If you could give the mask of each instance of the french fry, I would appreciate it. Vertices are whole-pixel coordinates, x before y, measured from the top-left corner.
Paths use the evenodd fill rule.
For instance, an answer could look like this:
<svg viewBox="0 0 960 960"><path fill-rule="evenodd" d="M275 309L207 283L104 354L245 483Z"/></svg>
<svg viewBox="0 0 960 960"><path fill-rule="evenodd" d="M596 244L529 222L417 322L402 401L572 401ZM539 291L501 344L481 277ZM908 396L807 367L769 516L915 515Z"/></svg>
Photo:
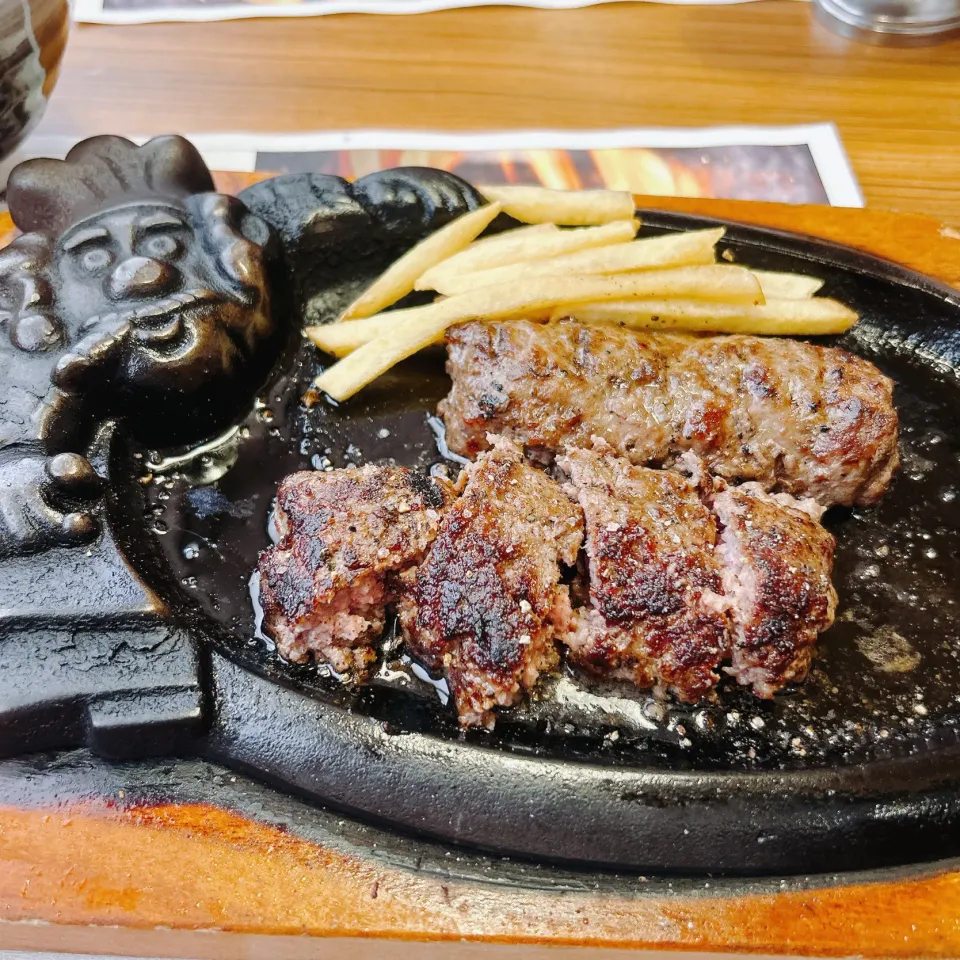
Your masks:
<svg viewBox="0 0 960 960"><path fill-rule="evenodd" d="M459 217L420 242L389 267L342 315L341 320L369 317L398 301L413 290L416 280L427 270L461 250L479 235L500 212L500 205L495 202Z"/></svg>
<svg viewBox="0 0 960 960"><path fill-rule="evenodd" d="M341 402L349 398L398 363L440 339L450 322L445 316L433 309L446 304L432 304L419 310L431 311L411 320L390 333L371 340L338 361L314 380L314 388Z"/></svg>
<svg viewBox="0 0 960 960"><path fill-rule="evenodd" d="M726 231L722 228L673 234L581 251L564 256L511 265L473 273L443 276L435 283L435 289L444 294L453 295L495 284L524 280L534 276L562 275L600 275L625 273L658 268L713 264L715 260L714 247Z"/></svg>
<svg viewBox="0 0 960 960"><path fill-rule="evenodd" d="M589 303L555 309L551 319L571 316L583 323L616 323L635 329L747 334L773 336L840 334L849 329L858 319L857 314L839 302L826 298L768 299L765 305L736 305L687 300L638 300Z"/></svg>
<svg viewBox="0 0 960 960"><path fill-rule="evenodd" d="M342 402L398 363L430 344L441 343L449 326L476 319L499 320L522 318L545 323L568 315L587 323L613 323L637 329L765 335L822 335L842 333L858 321L856 313L837 301L815 297L823 281L798 274L750 269L716 261L715 245L724 235L723 227L635 240L638 225L630 193L610 191L558 191L536 187L500 186L480 189L492 203L449 224L413 248L379 278L334 324L311 327L304 332L316 346L340 359L315 380L315 388ZM476 239L501 210L530 225L480 240ZM441 296L428 306L384 311L412 290L436 290ZM584 228L560 231L558 224Z"/></svg>
<svg viewBox="0 0 960 960"><path fill-rule="evenodd" d="M458 257L465 255L468 251L487 250L492 250L505 243L510 244L515 238L523 236L554 235L560 233L560 227L552 223L543 223L510 228L493 235L479 238L470 243L462 252L453 256Z"/></svg>
<svg viewBox="0 0 960 960"><path fill-rule="evenodd" d="M418 281L415 288L420 290L437 289L437 285L449 277L570 254L578 251L624 243L634 239L639 227L638 220L627 220L576 230L560 231L555 224L541 224L509 231L491 238L481 240L429 270Z"/></svg>
<svg viewBox="0 0 960 960"><path fill-rule="evenodd" d="M603 224L619 220L629 220L635 218L635 206L630 192L601 190L577 191L553 190L541 187L509 185L478 186L481 194L492 202L500 202L504 212L524 223L542 223L549 222L570 226L585 226Z"/></svg>
<svg viewBox="0 0 960 960"><path fill-rule="evenodd" d="M557 306L567 302L574 303L596 300L637 299L693 299L728 303L759 304L765 301L759 282L749 270L732 266L712 264L602 276L550 276L528 279L518 283L482 288L474 293L501 289L537 287L546 291L553 291ZM589 290L597 290L598 297L587 296ZM536 308L539 304L531 303L530 308ZM446 302L459 299L451 296Z"/></svg>
<svg viewBox="0 0 960 960"><path fill-rule="evenodd" d="M387 335L392 331L399 328L410 319L419 316L422 306L404 309L387 311L368 318L337 323L332 323L308 327L303 332L319 349L338 357L345 356L364 344L379 337Z"/></svg>
<svg viewBox="0 0 960 960"><path fill-rule="evenodd" d="M713 265L607 276L547 276L482 288L440 300L426 306L389 311L364 319L307 328L304 333L320 348L337 356L344 356L372 340L389 335L428 312L436 310L439 317L449 309L452 323L474 318L494 319L512 316L522 316L529 319L549 319L555 307L587 301L630 298L660 300L673 297L732 303L753 304L764 300L760 286L751 272L742 267Z"/></svg>
<svg viewBox="0 0 960 960"><path fill-rule="evenodd" d="M760 282L766 298L771 299L804 299L812 297L823 285L823 281L816 278L791 273L756 270L751 270Z"/></svg>
<svg viewBox="0 0 960 960"><path fill-rule="evenodd" d="M633 298L710 296L729 302L762 303L761 287L751 273L741 268L713 265L617 276L540 277L523 283L484 288L407 311L403 320L358 347L319 376L313 385L339 401L347 399L396 364L424 347L440 340L448 327L472 319L499 319L540 314L547 309L587 302Z"/></svg>

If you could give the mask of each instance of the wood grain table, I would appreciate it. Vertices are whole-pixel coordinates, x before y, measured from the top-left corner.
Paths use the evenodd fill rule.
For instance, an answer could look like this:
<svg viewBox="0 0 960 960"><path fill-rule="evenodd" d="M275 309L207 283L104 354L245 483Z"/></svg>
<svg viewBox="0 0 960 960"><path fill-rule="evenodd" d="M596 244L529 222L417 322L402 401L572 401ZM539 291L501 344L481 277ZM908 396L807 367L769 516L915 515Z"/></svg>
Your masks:
<svg viewBox="0 0 960 960"><path fill-rule="evenodd" d="M767 0L742 6L710 7L623 3L566 12L490 7L413 16L341 16L307 19L77 28L68 45L61 80L39 133L60 134L255 131L281 132L370 127L432 128L457 131L533 127L570 128L836 121L870 206L925 213L960 226L960 41L932 47L897 49L860 45L837 37L813 21L811 5L793 0Z"/></svg>

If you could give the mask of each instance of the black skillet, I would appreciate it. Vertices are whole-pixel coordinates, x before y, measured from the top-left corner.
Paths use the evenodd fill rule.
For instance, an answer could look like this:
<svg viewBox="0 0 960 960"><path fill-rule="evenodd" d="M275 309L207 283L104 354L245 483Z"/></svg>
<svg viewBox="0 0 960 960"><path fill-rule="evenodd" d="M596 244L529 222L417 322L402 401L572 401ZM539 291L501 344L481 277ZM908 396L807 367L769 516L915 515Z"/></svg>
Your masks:
<svg viewBox="0 0 960 960"><path fill-rule="evenodd" d="M495 733L459 733L443 687L408 660L398 639L388 633L375 679L367 686L348 687L321 667L295 667L281 660L259 630L254 572L259 551L267 547L270 504L279 480L293 470L391 459L424 471L459 469L440 452L432 410L448 388L441 352L425 353L391 372L348 404L304 407L299 398L326 360L294 332L251 413L202 451L151 449L119 436L111 447L108 527L127 559L165 606L160 642L124 642L131 667L88 680L96 656L104 659L103 627L64 659L62 630L44 633L43 618L23 616L4 638L8 682L0 693L0 741L6 754L86 743L104 754L130 757L174 751L221 762L284 789L388 826L501 854L642 872L757 874L836 871L925 861L960 854L960 552L954 535L960 519L960 472L957 293L905 269L840 245L729 223L722 247L745 266L811 274L826 281L823 292L853 306L863 319L839 344L871 359L897 382L904 469L883 501L870 510L832 511L825 520L838 538L835 582L840 598L836 625L823 638L809 680L766 703L725 684L715 702L694 708L662 702L629 688L597 686L563 668L528 705L500 714ZM292 319L322 322L417 237L396 210L359 230L330 211L323 234L302 243L280 201L291 179L254 187L241 198L283 235ZM713 220L641 210L645 234L709 227ZM50 659L87 680L64 680L52 693ZM118 608L113 629L131 635L137 615ZM122 702L122 721L97 720L109 702ZM9 708L12 676L18 677L17 710ZM85 628L77 611L72 636Z"/></svg>

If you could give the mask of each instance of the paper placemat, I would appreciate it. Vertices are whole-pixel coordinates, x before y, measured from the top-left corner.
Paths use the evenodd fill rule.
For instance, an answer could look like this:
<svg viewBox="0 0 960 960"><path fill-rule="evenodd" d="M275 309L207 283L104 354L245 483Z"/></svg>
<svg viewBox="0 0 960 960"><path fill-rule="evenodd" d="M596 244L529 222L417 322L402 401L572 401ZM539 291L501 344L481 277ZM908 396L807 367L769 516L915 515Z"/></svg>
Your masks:
<svg viewBox="0 0 960 960"><path fill-rule="evenodd" d="M653 195L812 203L859 207L865 203L835 126L829 123L800 126L755 126L667 129L642 128L578 131L521 131L462 134L422 131L370 130L274 135L247 133L189 135L212 169L229 171L310 172L327 173L354 179L379 169L397 166L433 166L452 171L475 183L524 183L566 189L606 187ZM5 166L30 156L64 156L72 142L34 137Z"/></svg>

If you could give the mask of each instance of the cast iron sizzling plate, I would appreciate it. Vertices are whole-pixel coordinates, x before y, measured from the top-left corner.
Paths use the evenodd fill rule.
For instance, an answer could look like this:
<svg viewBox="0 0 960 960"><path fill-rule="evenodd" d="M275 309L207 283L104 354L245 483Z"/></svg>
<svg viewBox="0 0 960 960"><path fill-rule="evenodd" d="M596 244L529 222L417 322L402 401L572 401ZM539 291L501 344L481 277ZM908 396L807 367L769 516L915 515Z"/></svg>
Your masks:
<svg viewBox="0 0 960 960"><path fill-rule="evenodd" d="M105 754L129 757L175 751L225 763L281 787L386 825L506 855L646 872L755 874L833 871L930 860L960 853L960 608L960 557L954 535L960 515L958 300L955 292L888 262L813 239L731 224L722 246L746 266L807 273L826 280L823 292L858 309L863 319L840 343L874 361L896 381L904 469L883 501L872 510L832 511L826 521L839 540L834 580L841 600L835 625L823 639L808 682L765 703L725 683L716 702L693 708L663 703L631 688L596 685L563 668L527 705L500 713L495 733L459 733L443 687L407 659L396 636L388 636L375 679L361 688L345 685L321 667L295 667L280 660L259 630L254 573L259 552L269 545L269 514L278 482L292 470L391 460L425 471L459 469L441 453L431 415L448 388L441 351L423 354L391 372L347 404L304 407L299 400L325 359L296 333L300 320L326 321L420 234L399 215L358 228L332 219L321 235L301 245L277 210L284 180L240 195L250 208L276 227L287 245L287 301L300 302L284 353L248 417L202 448L153 450L118 436L111 447L108 534L162 604L159 621L137 629L144 605L134 596L115 623L126 639L105 645L74 607L48 639L41 617L4 641L12 678L33 688L15 712L0 710L0 743L5 753L86 743ZM706 227L717 221L642 210L645 234ZM66 670L102 676L70 697L41 688Z"/></svg>
<svg viewBox="0 0 960 960"><path fill-rule="evenodd" d="M717 703L693 709L663 704L630 688L600 688L565 670L528 706L500 715L495 733L459 735L444 693L415 675L397 642L390 642L375 679L368 687L347 688L321 669L293 667L281 661L258 632L250 582L259 551L267 545L268 515L278 480L295 469L391 460L422 470L459 469L440 454L430 415L448 388L441 352L411 361L339 409L324 403L306 411L298 401L323 359L306 344L262 397L242 429L249 437L205 458L196 475L219 473L217 457L237 460L212 486L174 475L151 486L148 506L163 550L182 587L170 602L201 610L219 652L212 677L224 700L208 752L259 769L273 779L359 812L417 831L506 852L643 869L729 871L825 869L946 854L943 830L959 810L949 782L957 772L956 732L960 721L960 620L957 542L960 447L956 444L955 295L907 272L853 251L758 229L731 226L725 246L744 265L809 273L826 279L824 292L854 306L864 318L844 345L874 360L897 381L904 471L878 508L831 514L827 523L839 539L835 581L841 600L836 625L822 641L816 666L806 684L765 704L727 683ZM644 211L645 233L703 227L713 222Z"/></svg>

